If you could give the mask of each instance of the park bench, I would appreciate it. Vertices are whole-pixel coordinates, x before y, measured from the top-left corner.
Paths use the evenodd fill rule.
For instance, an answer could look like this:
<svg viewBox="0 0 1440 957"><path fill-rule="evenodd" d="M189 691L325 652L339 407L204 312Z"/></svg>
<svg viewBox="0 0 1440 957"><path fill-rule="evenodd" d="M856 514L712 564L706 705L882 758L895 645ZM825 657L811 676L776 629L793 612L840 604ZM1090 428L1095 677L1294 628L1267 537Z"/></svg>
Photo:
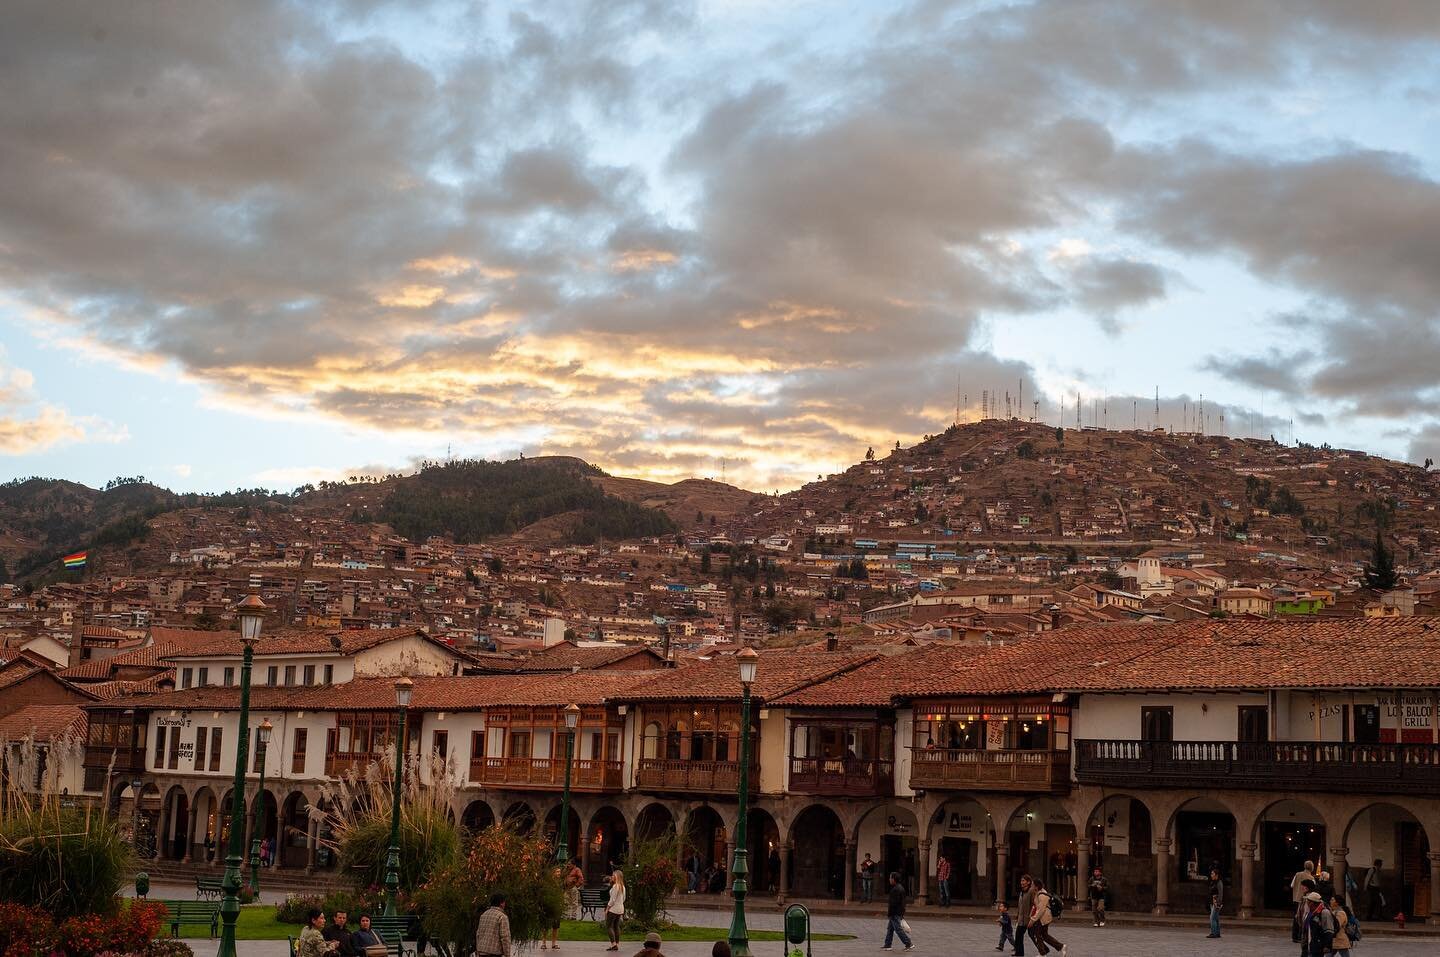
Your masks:
<svg viewBox="0 0 1440 957"><path fill-rule="evenodd" d="M196 886L197 898L206 899L220 900L223 895L223 878L215 877L196 876Z"/></svg>
<svg viewBox="0 0 1440 957"><path fill-rule="evenodd" d="M588 911L590 919L598 921L608 905L609 899L608 889L603 887L595 888L581 888L580 893L580 916L583 920Z"/></svg>
<svg viewBox="0 0 1440 957"><path fill-rule="evenodd" d="M386 916L377 915L371 917L371 928L385 944L392 957L404 957L408 954L412 955L416 952L415 937L411 931L413 918L409 915ZM412 943L406 947L407 939Z"/></svg>
<svg viewBox="0 0 1440 957"><path fill-rule="evenodd" d="M208 926L211 938L217 937L220 911L220 903L216 901L165 901L168 922L171 929L172 937L178 937L181 926L186 925Z"/></svg>

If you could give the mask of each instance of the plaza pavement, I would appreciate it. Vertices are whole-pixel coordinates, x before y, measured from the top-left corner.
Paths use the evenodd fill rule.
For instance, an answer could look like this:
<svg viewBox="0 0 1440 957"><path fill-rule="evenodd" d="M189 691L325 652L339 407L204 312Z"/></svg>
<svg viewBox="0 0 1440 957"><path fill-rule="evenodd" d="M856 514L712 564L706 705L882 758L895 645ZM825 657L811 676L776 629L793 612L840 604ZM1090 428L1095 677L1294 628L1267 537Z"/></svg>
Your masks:
<svg viewBox="0 0 1440 957"><path fill-rule="evenodd" d="M1203 918L1195 918L1193 926L1118 926L1094 929L1087 918L1067 913L1057 924L1054 935L1068 946L1069 957L1152 957L1175 954L1209 957L1293 957L1298 948L1290 942L1288 926L1279 925L1227 930L1220 940L1206 939L1207 926ZM997 957L995 925L989 920L915 915L910 920L914 930L914 957ZM815 957L879 957L884 930L884 919L866 915L821 913L813 917L813 932L855 935L854 940L814 942L812 950ZM1429 935L1379 934L1367 937L1357 952L1360 956L1372 950L1387 957L1433 957L1440 949L1440 941ZM669 914L679 925L716 926L715 940L724 938L729 915L713 909L676 908ZM285 941L239 941L237 957L285 957ZM559 957L609 957L602 942L562 942ZM664 957L710 957L710 942L679 942L663 946ZM752 929L780 930L780 913L772 906L746 913ZM763 941L752 944L753 957L784 957L781 941ZM215 941L189 940L197 957L216 957ZM640 944L625 941L618 957L631 957ZM522 950L526 957L536 957L542 952L533 947ZM1027 944L1027 955L1036 951ZM897 941L895 955L902 953Z"/></svg>

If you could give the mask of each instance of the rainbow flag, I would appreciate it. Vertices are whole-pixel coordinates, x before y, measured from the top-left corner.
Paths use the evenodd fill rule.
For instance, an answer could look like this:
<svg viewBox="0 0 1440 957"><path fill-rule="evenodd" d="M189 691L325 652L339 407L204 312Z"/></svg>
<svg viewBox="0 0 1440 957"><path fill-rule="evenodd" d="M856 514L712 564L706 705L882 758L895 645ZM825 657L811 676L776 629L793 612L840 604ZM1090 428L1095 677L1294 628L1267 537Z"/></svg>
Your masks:
<svg viewBox="0 0 1440 957"><path fill-rule="evenodd" d="M86 564L88 552L82 551L64 557L61 562L65 568L78 568L82 567Z"/></svg>

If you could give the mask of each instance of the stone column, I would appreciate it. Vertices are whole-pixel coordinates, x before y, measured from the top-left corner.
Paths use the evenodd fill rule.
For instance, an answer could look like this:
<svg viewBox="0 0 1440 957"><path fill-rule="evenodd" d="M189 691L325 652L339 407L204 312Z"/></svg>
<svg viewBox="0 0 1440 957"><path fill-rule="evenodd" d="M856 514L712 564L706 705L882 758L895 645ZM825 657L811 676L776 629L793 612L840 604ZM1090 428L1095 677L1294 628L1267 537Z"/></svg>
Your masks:
<svg viewBox="0 0 1440 957"><path fill-rule="evenodd" d="M1430 891L1429 912L1432 919L1440 918L1440 852L1431 851L1428 856L1430 863Z"/></svg>
<svg viewBox="0 0 1440 957"><path fill-rule="evenodd" d="M855 900L855 881L857 866L857 845L853 842L845 842L845 866L843 900L848 903Z"/></svg>
<svg viewBox="0 0 1440 957"><path fill-rule="evenodd" d="M791 854L792 848L789 842L781 844L779 848L780 860L780 868L778 890L778 901L782 902L788 897Z"/></svg>
<svg viewBox="0 0 1440 957"><path fill-rule="evenodd" d="M930 861L930 842L928 839L919 841L918 867L918 885L916 897L917 903L929 903L929 871L931 866Z"/></svg>
<svg viewBox="0 0 1440 957"><path fill-rule="evenodd" d="M1330 860L1328 868L1332 876L1332 882L1336 894L1342 901L1346 901L1345 878L1348 867L1348 847L1331 847L1330 852Z"/></svg>
<svg viewBox="0 0 1440 957"><path fill-rule="evenodd" d="M198 810L193 801L187 815L186 827L183 844L183 852L182 863L190 863L192 859L192 853L198 817Z"/></svg>
<svg viewBox="0 0 1440 957"><path fill-rule="evenodd" d="M1243 843L1239 845L1241 882L1240 895L1238 905L1238 915L1242 918L1249 918L1254 916L1255 906L1254 868L1256 843Z"/></svg>
<svg viewBox="0 0 1440 957"><path fill-rule="evenodd" d="M306 838L306 859L305 872L313 875L316 865L316 855L319 824L307 811Z"/></svg>
<svg viewBox="0 0 1440 957"><path fill-rule="evenodd" d="M1008 847L1005 843L997 841L994 848L995 854L994 876L995 900L997 904L1006 900L1007 894L1006 882L1008 869Z"/></svg>
<svg viewBox="0 0 1440 957"><path fill-rule="evenodd" d="M1091 849L1091 844L1089 840L1078 840L1077 845L1077 877L1075 897L1077 909L1088 896L1088 885L1091 869L1090 859Z"/></svg>
<svg viewBox="0 0 1440 957"><path fill-rule="evenodd" d="M1156 839L1155 865L1156 869L1155 892L1156 897L1153 914L1161 916L1168 914L1168 883L1170 875L1170 849L1172 845L1172 840L1168 838Z"/></svg>
<svg viewBox="0 0 1440 957"><path fill-rule="evenodd" d="M733 861L735 846L733 839L728 834L725 844L725 884L727 892L733 883ZM747 862L748 869L747 882L752 892L757 885L757 865L763 867L763 862Z"/></svg>

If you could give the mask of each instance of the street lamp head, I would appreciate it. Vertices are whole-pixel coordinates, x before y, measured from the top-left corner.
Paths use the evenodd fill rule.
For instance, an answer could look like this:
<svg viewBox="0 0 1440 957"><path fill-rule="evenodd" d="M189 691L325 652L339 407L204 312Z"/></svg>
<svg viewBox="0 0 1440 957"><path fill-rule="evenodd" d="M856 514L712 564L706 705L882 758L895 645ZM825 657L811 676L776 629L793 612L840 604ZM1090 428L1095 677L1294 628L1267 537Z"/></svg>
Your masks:
<svg viewBox="0 0 1440 957"><path fill-rule="evenodd" d="M261 745L268 745L273 730L273 726L267 717L259 726L257 732L258 740Z"/></svg>
<svg viewBox="0 0 1440 957"><path fill-rule="evenodd" d="M568 730L574 731L578 725L581 710L579 706L572 702L563 709L565 724Z"/></svg>
<svg viewBox="0 0 1440 957"><path fill-rule="evenodd" d="M235 609L240 621L242 640L248 643L256 641L259 637L264 613L269 609L258 595L251 594L237 604Z"/></svg>
<svg viewBox="0 0 1440 957"><path fill-rule="evenodd" d="M414 682L408 677L402 677L395 682L396 701L398 705L403 708L409 706L412 695Z"/></svg>
<svg viewBox="0 0 1440 957"><path fill-rule="evenodd" d="M748 688L755 681L758 666L759 654L752 648L747 647L741 650L737 655L741 683Z"/></svg>

